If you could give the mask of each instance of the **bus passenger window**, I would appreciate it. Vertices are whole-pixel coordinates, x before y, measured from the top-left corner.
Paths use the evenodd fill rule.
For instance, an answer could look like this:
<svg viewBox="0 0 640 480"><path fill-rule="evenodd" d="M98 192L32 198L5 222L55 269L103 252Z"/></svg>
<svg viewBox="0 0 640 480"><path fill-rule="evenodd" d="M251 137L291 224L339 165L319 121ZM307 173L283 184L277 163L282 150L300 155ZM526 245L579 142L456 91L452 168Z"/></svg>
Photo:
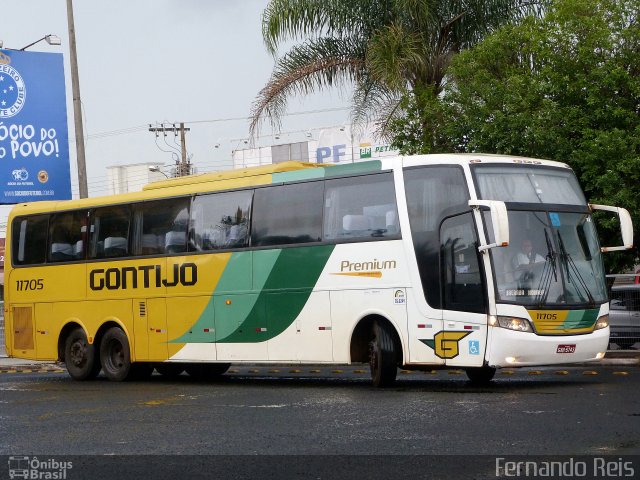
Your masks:
<svg viewBox="0 0 640 480"><path fill-rule="evenodd" d="M252 240L252 246L265 246L317 242L321 241L322 221L322 202L324 186L322 181L281 185L257 189L255 195Z"/></svg>
<svg viewBox="0 0 640 480"><path fill-rule="evenodd" d="M189 207L190 197L185 197L166 200L144 202L134 206L134 222L135 228L134 255L159 255L167 253L181 253L187 251L187 229L189 221Z"/></svg>
<svg viewBox="0 0 640 480"><path fill-rule="evenodd" d="M48 227L48 215L40 215L36 216L25 217L14 220L12 228L13 233L12 244L12 260L14 265L30 265L44 263L46 256L47 235Z"/></svg>
<svg viewBox="0 0 640 480"><path fill-rule="evenodd" d="M75 211L56 214L51 217L49 228L49 246L48 253L50 262L60 262L76 260L84 258L84 237L86 233L86 227L87 211Z"/></svg>
<svg viewBox="0 0 640 480"><path fill-rule="evenodd" d="M391 174L384 174L373 175L327 180L324 207L324 238L331 241L342 240L385 239L398 236L400 232L395 197L395 191Z"/></svg>
<svg viewBox="0 0 640 480"><path fill-rule="evenodd" d="M189 251L206 251L247 247L248 243L249 215L251 210L252 190L228 192L196 196L192 206L189 237Z"/></svg>
<svg viewBox="0 0 640 480"><path fill-rule="evenodd" d="M93 212L90 243L90 258L110 258L127 256L129 252L128 244L129 236L130 210L130 206L115 206L111 207L98 208Z"/></svg>

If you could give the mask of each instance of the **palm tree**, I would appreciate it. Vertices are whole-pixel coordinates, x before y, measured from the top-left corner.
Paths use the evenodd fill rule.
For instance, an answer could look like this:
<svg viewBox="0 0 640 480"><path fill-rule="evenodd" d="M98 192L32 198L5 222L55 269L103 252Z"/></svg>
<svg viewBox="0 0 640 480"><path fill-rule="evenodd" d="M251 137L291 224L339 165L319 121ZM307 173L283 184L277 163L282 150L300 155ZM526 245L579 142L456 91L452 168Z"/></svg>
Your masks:
<svg viewBox="0 0 640 480"><path fill-rule="evenodd" d="M252 107L250 130L255 135L261 121L268 117L277 128L288 98L293 95L304 95L332 86L353 86L352 121L357 124L371 119L370 112L376 112L375 117L384 133L389 121L398 112L400 96L416 88L428 87L436 96L443 90L447 68L453 55L476 44L486 35L504 23L517 20L528 14L540 13L545 0L271 0L263 13L263 37L267 48L274 56L276 62L270 79L258 95ZM283 55L278 57L278 46L292 40L299 41Z"/></svg>

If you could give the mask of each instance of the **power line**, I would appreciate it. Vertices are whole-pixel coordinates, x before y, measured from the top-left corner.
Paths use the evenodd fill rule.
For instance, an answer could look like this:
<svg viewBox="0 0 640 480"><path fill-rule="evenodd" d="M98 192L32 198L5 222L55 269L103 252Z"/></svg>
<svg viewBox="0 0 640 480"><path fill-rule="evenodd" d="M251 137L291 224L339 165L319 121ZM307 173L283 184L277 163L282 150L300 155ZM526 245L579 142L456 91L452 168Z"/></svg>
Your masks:
<svg viewBox="0 0 640 480"><path fill-rule="evenodd" d="M134 133L147 130L148 124L107 131L94 133L85 136L88 139L97 139ZM226 118L210 119L201 120L185 121L184 124L189 125L238 121L245 121L250 120L250 117L230 117ZM349 110L349 107L337 107L333 108L321 109L287 113L282 115L282 117L297 116L312 114L325 113Z"/></svg>

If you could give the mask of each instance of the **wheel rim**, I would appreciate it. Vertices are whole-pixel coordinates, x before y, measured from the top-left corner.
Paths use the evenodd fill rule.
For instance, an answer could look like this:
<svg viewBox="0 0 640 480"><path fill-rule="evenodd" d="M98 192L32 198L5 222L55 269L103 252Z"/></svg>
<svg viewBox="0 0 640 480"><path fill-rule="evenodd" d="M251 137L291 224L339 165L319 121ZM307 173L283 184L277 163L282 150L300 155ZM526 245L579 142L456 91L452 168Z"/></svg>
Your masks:
<svg viewBox="0 0 640 480"><path fill-rule="evenodd" d="M369 361L371 372L374 373L378 370L379 363L378 358L379 357L378 352L378 348L376 338L369 343Z"/></svg>
<svg viewBox="0 0 640 480"><path fill-rule="evenodd" d="M124 349L122 345L119 341L115 340L111 340L108 345L108 354L107 358L109 363L112 368L117 370L121 369L124 365Z"/></svg>
<svg viewBox="0 0 640 480"><path fill-rule="evenodd" d="M74 341L70 349L70 355L72 364L77 367L83 367L87 362L86 343L79 339Z"/></svg>

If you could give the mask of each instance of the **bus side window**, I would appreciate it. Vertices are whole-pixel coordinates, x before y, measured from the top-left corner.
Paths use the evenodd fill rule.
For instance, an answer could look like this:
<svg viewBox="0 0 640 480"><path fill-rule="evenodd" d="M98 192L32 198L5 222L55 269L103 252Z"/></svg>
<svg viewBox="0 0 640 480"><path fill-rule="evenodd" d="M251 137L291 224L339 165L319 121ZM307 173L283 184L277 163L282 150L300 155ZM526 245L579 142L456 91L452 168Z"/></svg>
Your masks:
<svg viewBox="0 0 640 480"><path fill-rule="evenodd" d="M129 206L112 206L108 207L98 208L93 212L90 243L91 245L90 254L90 258L111 258L127 256L129 253L129 234L130 216L131 210Z"/></svg>
<svg viewBox="0 0 640 480"><path fill-rule="evenodd" d="M321 241L322 233L322 202L324 186L322 181L282 185L256 189L253 214L252 246L265 246L317 242Z"/></svg>
<svg viewBox="0 0 640 480"><path fill-rule="evenodd" d="M249 232L249 224L253 191L248 189L243 191L216 193L196 196L193 202L191 214L189 237L189 251L205 251L240 248L248 246Z"/></svg>
<svg viewBox="0 0 640 480"><path fill-rule="evenodd" d="M86 211L75 211L73 212L66 212L52 215L49 226L48 259L51 262L59 262L70 261L84 258L84 244L83 237L87 227L84 227L86 220Z"/></svg>
<svg viewBox="0 0 640 480"><path fill-rule="evenodd" d="M48 215L38 215L24 218L19 218L14 220L12 229L13 233L12 244L12 260L14 265L31 265L44 263L46 258L47 239L48 223L49 219Z"/></svg>
<svg viewBox="0 0 640 480"><path fill-rule="evenodd" d="M400 233L395 196L395 190L391 173L378 174L327 180L324 207L324 239L329 241L336 240L344 240L383 239L396 236Z"/></svg>
<svg viewBox="0 0 640 480"><path fill-rule="evenodd" d="M482 313L486 311L484 290L479 265L477 242L473 220L471 213L467 213L448 218L442 223L440 236L441 244L441 273L443 288L443 309Z"/></svg>
<svg viewBox="0 0 640 480"><path fill-rule="evenodd" d="M184 197L165 200L143 202L134 206L134 223L135 227L134 250L134 255L158 255L168 253L181 253L187 251L187 230L189 219L189 207L190 197Z"/></svg>

